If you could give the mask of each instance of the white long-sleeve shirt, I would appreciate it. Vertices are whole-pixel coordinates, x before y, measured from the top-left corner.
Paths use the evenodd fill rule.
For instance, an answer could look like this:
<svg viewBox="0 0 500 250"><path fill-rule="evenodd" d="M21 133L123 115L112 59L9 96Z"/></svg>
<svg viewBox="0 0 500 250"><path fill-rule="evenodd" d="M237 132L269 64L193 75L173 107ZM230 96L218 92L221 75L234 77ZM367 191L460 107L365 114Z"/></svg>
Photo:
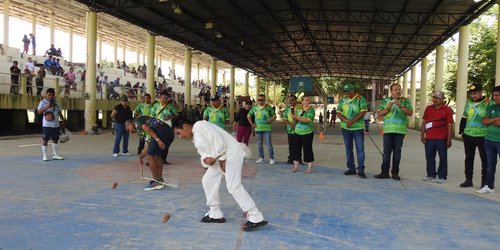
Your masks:
<svg viewBox="0 0 500 250"><path fill-rule="evenodd" d="M236 156L235 152L241 151L241 156L244 156L244 152L242 150L239 142L230 134L216 125L212 123L205 121L199 121L194 124L192 129L193 135L192 139L194 144L198 151L202 165L206 166L203 161L205 158L210 157L215 158L219 157L218 160L226 160L226 158Z"/></svg>

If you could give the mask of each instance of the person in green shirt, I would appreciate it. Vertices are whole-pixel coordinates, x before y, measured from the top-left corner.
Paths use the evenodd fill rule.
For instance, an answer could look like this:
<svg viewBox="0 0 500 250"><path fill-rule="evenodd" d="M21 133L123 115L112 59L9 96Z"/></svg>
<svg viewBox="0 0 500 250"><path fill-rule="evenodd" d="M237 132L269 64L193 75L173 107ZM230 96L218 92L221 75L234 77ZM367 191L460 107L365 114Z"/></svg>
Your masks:
<svg viewBox="0 0 500 250"><path fill-rule="evenodd" d="M484 147L484 138L488 129L482 122L482 120L486 114L486 110L492 104L489 99L483 96L482 86L479 84L471 84L468 88L468 92L469 98L466 103L464 108L464 112L460 123L459 132L462 136L464 145L465 155L465 181L459 185L464 188L473 186L473 175L474 161L476 148L478 148L482 164L481 175L481 188L486 184L486 174L487 164L486 153Z"/></svg>
<svg viewBox="0 0 500 250"><path fill-rule="evenodd" d="M288 137L288 149L289 153L288 157L287 164L293 164L293 149L294 145L293 140L294 136L295 122L292 117L292 116L295 112L295 110L297 98L295 95L291 95L287 98L288 104L284 111L283 112L282 116L282 120L286 125L286 129Z"/></svg>
<svg viewBox="0 0 500 250"><path fill-rule="evenodd" d="M384 117L383 152L383 162L381 166L381 173L374 177L378 179L385 179L390 178L389 174L391 154L393 154L392 170L391 172L393 180L400 180L399 173L399 167L401 156L401 149L403 145L403 140L408 130L408 116L412 116L413 112L410 100L401 96L401 86L398 84L392 84L390 87L391 97L384 98L381 103L377 112L378 117Z"/></svg>
<svg viewBox="0 0 500 250"><path fill-rule="evenodd" d="M343 89L346 95L340 100L338 105L337 116L341 121L341 127L346 153L348 171L344 172L344 175L357 175L361 178L366 178L364 171L365 167L364 162L365 158L364 147L364 123L363 119L364 115L367 111L367 103L365 98L355 93L353 84L348 83L344 85ZM358 164L358 171L356 172L353 149L353 140L356 145L357 158Z"/></svg>
<svg viewBox="0 0 500 250"><path fill-rule="evenodd" d="M225 130L226 130L226 126L229 120L229 113L227 110L221 103L219 96L215 95L210 98L210 106L209 106L204 110L203 115L203 119L209 121L207 122L213 123Z"/></svg>
<svg viewBox="0 0 500 250"><path fill-rule="evenodd" d="M482 123L487 126L487 131L484 144L487 158L486 183L482 188L476 191L478 193L485 194L494 192L494 184L497 160L500 155L500 86L493 87L493 96L494 104L488 107L486 114L483 119Z"/></svg>
<svg viewBox="0 0 500 250"><path fill-rule="evenodd" d="M151 112L150 116L158 119L165 123L169 126L171 127L171 123L172 119L176 119L178 117L178 113L177 110L173 104L169 100L170 95L167 91L162 91L160 94L160 101L155 103L155 104L152 109ZM171 164L167 161L166 161L168 154L168 147L166 150L166 154L162 155L162 159L163 159L165 164Z"/></svg>
<svg viewBox="0 0 500 250"><path fill-rule="evenodd" d="M302 99L302 107L297 107L296 112L292 113L291 115L295 125L293 139L294 145L293 154L294 152L293 158L294 164L293 173L298 171L299 162L302 157L302 149L304 156L304 162L307 163L308 167L306 171L307 174L311 174L313 165L312 164L314 160L314 156L312 144L313 143L314 135L313 124L315 116L315 112L314 108L310 104L310 96L305 95Z"/></svg>
<svg viewBox="0 0 500 250"><path fill-rule="evenodd" d="M271 125L274 120L276 120L276 116L274 108L266 104L266 98L264 94L259 94L257 100L257 105L253 106L249 112L247 117L255 132L257 136L258 149L259 153L259 158L255 163L263 163L264 161L263 139L265 140L269 151L270 160L269 164L275 164L273 146L271 142ZM252 116L256 117L255 118L255 122L252 121Z"/></svg>
<svg viewBox="0 0 500 250"><path fill-rule="evenodd" d="M143 102L139 103L134 111L134 117L146 116L150 116L152 108L153 108L154 104L151 99L151 95L147 93L148 94L145 94L143 98ZM146 140L148 143L150 139L147 134L140 134L139 138L138 155L140 155L145 147Z"/></svg>

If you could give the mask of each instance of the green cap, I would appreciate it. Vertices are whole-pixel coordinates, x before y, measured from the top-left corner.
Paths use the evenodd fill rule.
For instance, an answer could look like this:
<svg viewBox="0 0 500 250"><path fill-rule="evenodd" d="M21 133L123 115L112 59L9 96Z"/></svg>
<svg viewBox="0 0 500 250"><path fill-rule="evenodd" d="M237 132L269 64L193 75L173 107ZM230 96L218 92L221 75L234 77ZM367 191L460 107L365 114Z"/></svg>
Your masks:
<svg viewBox="0 0 500 250"><path fill-rule="evenodd" d="M349 83L348 83L346 84L345 84L343 88L344 92L347 92L354 91L354 88L353 84Z"/></svg>

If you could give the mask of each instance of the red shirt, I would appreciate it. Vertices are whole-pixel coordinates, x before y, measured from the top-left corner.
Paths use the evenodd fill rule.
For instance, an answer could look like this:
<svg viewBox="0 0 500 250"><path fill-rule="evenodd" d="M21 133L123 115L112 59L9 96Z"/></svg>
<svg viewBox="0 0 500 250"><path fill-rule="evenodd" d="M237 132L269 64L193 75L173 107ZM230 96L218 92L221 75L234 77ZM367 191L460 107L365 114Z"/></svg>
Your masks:
<svg viewBox="0 0 500 250"><path fill-rule="evenodd" d="M453 112L450 107L444 105L437 109L433 105L429 105L425 110L423 118L426 122L425 127L426 125L426 139L448 139L448 128L447 123L454 123L453 116Z"/></svg>

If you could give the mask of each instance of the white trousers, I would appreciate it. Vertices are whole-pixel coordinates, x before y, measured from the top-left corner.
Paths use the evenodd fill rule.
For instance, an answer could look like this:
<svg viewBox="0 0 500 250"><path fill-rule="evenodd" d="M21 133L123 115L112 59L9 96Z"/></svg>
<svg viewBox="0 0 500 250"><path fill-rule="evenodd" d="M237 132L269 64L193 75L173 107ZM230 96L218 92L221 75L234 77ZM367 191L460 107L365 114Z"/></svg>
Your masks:
<svg viewBox="0 0 500 250"><path fill-rule="evenodd" d="M234 152L226 152L228 154L226 161L225 174L222 172L218 160L214 165L209 167L202 179L202 183L207 201L207 206L211 207L207 214L210 218L217 219L222 218L223 214L220 208L221 205L219 199L219 190L222 176L225 175L227 188L230 193L239 205L242 210L247 213L247 218L250 222L255 223L261 222L264 219L262 213L257 208L253 200L241 183L241 174L244 158L244 153L240 150L230 150Z"/></svg>

